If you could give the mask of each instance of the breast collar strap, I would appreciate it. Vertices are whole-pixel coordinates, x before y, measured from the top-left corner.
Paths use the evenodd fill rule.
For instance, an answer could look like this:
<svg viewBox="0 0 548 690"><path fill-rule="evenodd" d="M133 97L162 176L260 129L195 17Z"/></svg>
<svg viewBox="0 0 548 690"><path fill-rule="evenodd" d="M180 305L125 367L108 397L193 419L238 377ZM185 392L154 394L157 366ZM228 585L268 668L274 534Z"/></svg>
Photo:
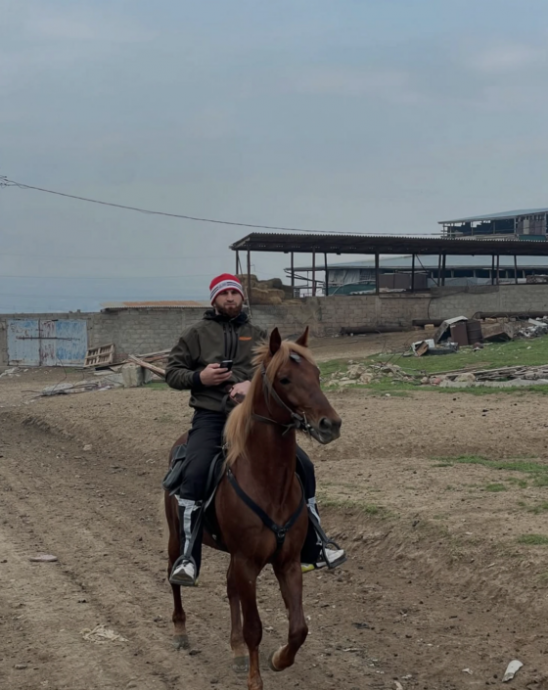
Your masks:
<svg viewBox="0 0 548 690"><path fill-rule="evenodd" d="M300 430L304 431L310 435L312 427L308 422L304 413L300 414L291 409L280 397L275 390L272 384L268 379L266 375L266 369L263 363L261 372L263 380L263 391L265 400L270 413L269 399L272 398L276 404L289 413L291 420L289 423L283 423L267 417L253 413L252 418L257 421L277 426L284 427L283 436L292 429Z"/></svg>

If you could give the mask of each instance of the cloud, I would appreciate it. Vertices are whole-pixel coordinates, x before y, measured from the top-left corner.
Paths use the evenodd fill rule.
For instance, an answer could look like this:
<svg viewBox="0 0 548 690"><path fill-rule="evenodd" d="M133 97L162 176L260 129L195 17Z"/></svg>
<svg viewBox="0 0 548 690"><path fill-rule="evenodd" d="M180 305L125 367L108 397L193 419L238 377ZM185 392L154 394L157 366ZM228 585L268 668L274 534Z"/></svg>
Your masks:
<svg viewBox="0 0 548 690"><path fill-rule="evenodd" d="M69 4L49 2L46 9L43 2L27 1L4 3L2 10L2 33L7 41L11 39L16 41L93 42L132 43L151 40L155 34L152 30L136 23L130 16L119 16L100 3L73 3Z"/></svg>
<svg viewBox="0 0 548 690"><path fill-rule="evenodd" d="M521 70L528 67L546 62L548 58L548 49L518 44L505 44L505 45L488 48L474 56L469 62L470 66L481 73L489 75L500 74L504 74Z"/></svg>
<svg viewBox="0 0 548 690"><path fill-rule="evenodd" d="M355 97L372 96L396 103L411 103L419 101L421 96L412 86L410 77L405 71L391 70L384 70L372 71L367 69L359 70L352 68L319 68L304 71L297 75L290 78L287 83L290 91L313 95L330 96L342 96Z"/></svg>

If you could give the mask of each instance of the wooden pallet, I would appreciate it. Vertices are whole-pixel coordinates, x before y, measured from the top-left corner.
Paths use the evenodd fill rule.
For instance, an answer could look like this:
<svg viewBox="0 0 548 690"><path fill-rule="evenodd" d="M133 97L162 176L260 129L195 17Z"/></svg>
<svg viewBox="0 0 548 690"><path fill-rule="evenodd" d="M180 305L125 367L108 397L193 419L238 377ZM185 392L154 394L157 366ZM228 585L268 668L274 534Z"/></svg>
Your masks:
<svg viewBox="0 0 548 690"><path fill-rule="evenodd" d="M114 343L107 345L88 349L86 355L84 363L84 367L107 366L114 363L115 347Z"/></svg>

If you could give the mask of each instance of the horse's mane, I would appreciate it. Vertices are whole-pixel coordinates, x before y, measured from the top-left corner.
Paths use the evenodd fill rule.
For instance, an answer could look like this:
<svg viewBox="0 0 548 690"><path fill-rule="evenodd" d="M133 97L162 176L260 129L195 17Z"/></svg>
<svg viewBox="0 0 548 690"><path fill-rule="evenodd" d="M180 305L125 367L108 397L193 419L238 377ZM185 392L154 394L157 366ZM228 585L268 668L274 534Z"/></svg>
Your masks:
<svg viewBox="0 0 548 690"><path fill-rule="evenodd" d="M289 359L292 352L313 364L315 363L309 349L291 341L283 340L279 349L274 356L271 355L268 342L264 342L257 347L254 352L253 364L256 368L249 390L243 402L233 409L229 416L224 430L225 442L228 448L227 457L227 464L231 464L240 456L245 456L246 445L249 433L253 424L252 414L255 396L258 388L262 387L262 365L266 366L266 378L272 383L280 367L284 365Z"/></svg>

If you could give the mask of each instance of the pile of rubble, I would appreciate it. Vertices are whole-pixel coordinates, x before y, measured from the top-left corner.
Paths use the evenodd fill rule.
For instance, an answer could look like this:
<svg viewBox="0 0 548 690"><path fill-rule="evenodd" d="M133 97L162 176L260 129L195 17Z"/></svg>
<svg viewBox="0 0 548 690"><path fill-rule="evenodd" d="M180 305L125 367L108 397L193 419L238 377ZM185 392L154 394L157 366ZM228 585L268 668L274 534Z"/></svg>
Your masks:
<svg viewBox="0 0 548 690"><path fill-rule="evenodd" d="M460 347L471 346L475 349L481 349L483 342L514 340L519 337L528 338L534 338L548 334L548 315L540 318L530 318L517 316L487 317L480 319L469 319L464 316L460 316L444 320L434 333L432 338L417 341L412 344L411 349L416 356L447 354L455 353Z"/></svg>
<svg viewBox="0 0 548 690"><path fill-rule="evenodd" d="M349 365L346 371L338 371L331 374L326 378L325 383L328 385L335 385L343 387L353 385L367 385L375 381L379 381L385 377L391 378L395 381L404 382L414 382L414 377L406 373L400 366L388 363L376 364L369 364L359 363L349 360Z"/></svg>

